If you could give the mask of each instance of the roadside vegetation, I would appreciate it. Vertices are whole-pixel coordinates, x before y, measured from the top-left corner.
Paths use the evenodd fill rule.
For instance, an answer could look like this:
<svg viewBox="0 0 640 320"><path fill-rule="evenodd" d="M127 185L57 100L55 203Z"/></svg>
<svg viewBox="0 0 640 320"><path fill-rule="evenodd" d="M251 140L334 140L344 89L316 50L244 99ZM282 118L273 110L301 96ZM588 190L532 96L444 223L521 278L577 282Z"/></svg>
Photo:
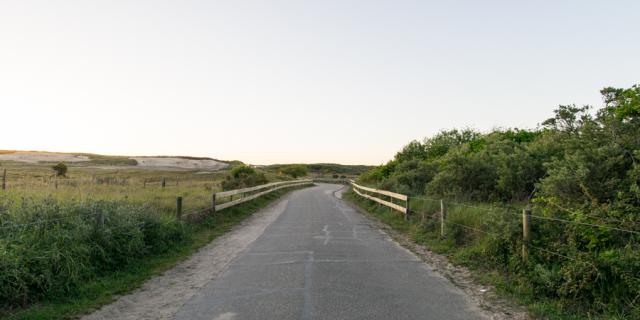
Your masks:
<svg viewBox="0 0 640 320"><path fill-rule="evenodd" d="M558 319L640 319L640 86L625 89L606 88L601 91L605 105L598 110L573 105L559 106L554 115L535 129L498 129L485 133L469 129L443 131L433 137L408 143L392 160L361 175L358 183L410 195L412 212L408 221L352 193L347 193L345 197L363 206L394 227L410 235L415 241L426 244L432 250L446 254L455 262L470 267L481 281L492 284L501 292L525 303L535 316ZM521 211L526 206L532 207L532 239L529 245L529 261L524 263L521 255L522 241ZM440 199L444 199L447 207L445 236L441 238L439 218Z"/></svg>
<svg viewBox="0 0 640 320"><path fill-rule="evenodd" d="M233 168L229 174L224 178L226 179L222 181L221 186L223 190L229 190L245 188L259 185L267 183L268 180L263 172L259 172L255 169L249 166L244 165L240 165Z"/></svg>
<svg viewBox="0 0 640 320"><path fill-rule="evenodd" d="M53 319L68 318L109 302L114 296L135 288L150 277L171 267L258 209L268 204L292 188L276 191L241 205L223 210L196 223L176 220L176 197L181 196L185 213L210 207L212 193L222 190L229 176L251 185L292 178L237 164L234 169L214 172L141 170L112 168L104 169L87 167L86 165L45 163L33 164L4 161L0 169L8 169L6 190L0 190L0 317L27 319Z"/></svg>
<svg viewBox="0 0 640 320"><path fill-rule="evenodd" d="M281 172L291 170L292 168L296 170L302 170L306 171L304 175L322 178L329 178L333 177L337 178L341 176L344 177L355 177L374 168L373 166L359 165L345 165L339 164L317 163L315 164L308 164L304 165L300 164L277 164L264 167L265 170L271 172Z"/></svg>

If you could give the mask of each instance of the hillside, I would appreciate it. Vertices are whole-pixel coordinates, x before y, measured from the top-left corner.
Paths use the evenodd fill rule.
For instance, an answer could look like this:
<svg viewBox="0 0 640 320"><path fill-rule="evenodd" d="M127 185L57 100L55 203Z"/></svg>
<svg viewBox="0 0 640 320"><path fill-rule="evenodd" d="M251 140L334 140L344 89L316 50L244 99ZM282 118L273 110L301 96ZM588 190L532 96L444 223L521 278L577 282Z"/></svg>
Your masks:
<svg viewBox="0 0 640 320"><path fill-rule="evenodd" d="M62 162L70 164L74 166L93 167L101 167L110 166L122 168L150 169L159 170L203 170L214 171L228 168L231 163L210 158L200 157L172 156L137 156L133 157L123 156L112 156L84 153L65 153L38 151L26 151L0 150L0 162L9 161L31 164L48 164Z"/></svg>

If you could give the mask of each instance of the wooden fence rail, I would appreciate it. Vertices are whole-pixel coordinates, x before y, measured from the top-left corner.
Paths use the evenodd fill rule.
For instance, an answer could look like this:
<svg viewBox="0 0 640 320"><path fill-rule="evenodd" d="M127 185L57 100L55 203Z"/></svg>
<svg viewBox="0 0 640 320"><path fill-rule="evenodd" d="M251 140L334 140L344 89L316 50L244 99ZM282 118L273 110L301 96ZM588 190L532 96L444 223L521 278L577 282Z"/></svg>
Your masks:
<svg viewBox="0 0 640 320"><path fill-rule="evenodd" d="M339 178L314 178L313 181L319 183L339 184L344 184L349 185L351 180Z"/></svg>
<svg viewBox="0 0 640 320"><path fill-rule="evenodd" d="M403 213L406 221L409 214L417 212L409 210L410 197L406 195L384 190L361 186L350 180L353 191L360 196L388 207ZM531 207L525 207L522 212L522 232L523 238L521 255L524 262L528 262L529 256L529 251L531 239L531 221L532 217L538 217L544 219L554 220L547 217L543 217L532 215ZM492 234L481 230L461 224L453 222L447 222L447 208L443 199L439 199L439 203L440 237L444 239L446 230L445 225L449 223L463 227L467 229ZM400 200L406 201L406 207L382 199L366 193L381 195ZM417 196L410 196L415 199L420 199L437 200ZM425 212L422 212L422 218L421 223L425 223ZM636 232L618 228L619 231ZM558 253L552 252L550 253L558 255ZM592 226L597 226L599 225L589 224ZM569 222L564 220L558 220L562 221ZM559 256L567 257L562 255Z"/></svg>
<svg viewBox="0 0 640 320"><path fill-rule="evenodd" d="M266 194L283 188L297 186L305 185L313 183L313 180L295 180L293 181L288 181L271 183L263 185L247 188L233 190L215 193L213 197L214 201L218 201L220 198L227 197L231 197L235 195L240 195L243 197L220 204L213 203L214 212L246 202ZM243 194L264 190L263 191L246 196L242 196Z"/></svg>
<svg viewBox="0 0 640 320"><path fill-rule="evenodd" d="M354 192L363 197L393 209L402 213L407 217L409 210L409 199L407 195L396 193L390 191L382 190L361 186L357 184L353 181L351 182ZM383 195L403 201L406 203L406 206L402 206L365 193L366 192L376 194Z"/></svg>

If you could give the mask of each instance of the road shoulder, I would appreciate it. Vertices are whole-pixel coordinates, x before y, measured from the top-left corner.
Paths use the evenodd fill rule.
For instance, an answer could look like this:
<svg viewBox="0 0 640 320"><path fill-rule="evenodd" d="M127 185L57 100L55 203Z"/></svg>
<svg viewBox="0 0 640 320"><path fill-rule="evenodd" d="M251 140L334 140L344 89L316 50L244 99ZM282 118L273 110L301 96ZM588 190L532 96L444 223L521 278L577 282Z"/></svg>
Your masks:
<svg viewBox="0 0 640 320"><path fill-rule="evenodd" d="M100 319L170 319L184 303L208 283L217 278L237 255L260 236L268 225L272 223L285 209L291 193L256 213L224 235L218 238L199 250L192 256L175 267L158 276L151 279L142 286L129 294L119 297L116 301L82 318L87 320Z"/></svg>
<svg viewBox="0 0 640 320"><path fill-rule="evenodd" d="M431 251L425 246L416 243L403 234L381 221L376 217L362 208L351 202L343 199L345 203L358 212L371 223L371 225L377 228L400 246L405 248L413 253L430 267L430 269L451 281L457 287L462 290L467 297L482 310L490 319L501 320L524 320L531 319L523 308L514 305L514 304L499 297L495 293L495 289L489 286L484 286L475 282L470 271L466 268L454 265L444 256ZM342 193L349 188L343 188L333 193L337 198L342 199Z"/></svg>

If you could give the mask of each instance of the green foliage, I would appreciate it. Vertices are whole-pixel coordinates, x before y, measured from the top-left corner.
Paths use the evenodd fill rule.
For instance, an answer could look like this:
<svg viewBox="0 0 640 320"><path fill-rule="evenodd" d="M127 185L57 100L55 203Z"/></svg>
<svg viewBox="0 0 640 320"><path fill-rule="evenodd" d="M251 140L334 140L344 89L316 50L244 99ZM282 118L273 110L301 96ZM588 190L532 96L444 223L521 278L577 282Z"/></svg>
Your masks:
<svg viewBox="0 0 640 320"><path fill-rule="evenodd" d="M406 194L480 203L499 202L504 204L532 202L536 215L573 222L563 223L537 219L533 226L533 244L551 252L533 251L530 264L524 265L518 260L521 235L513 215L488 217L486 213L470 215L458 210L450 216L447 240L455 260L470 265L489 265L516 275L517 287L534 301L547 298L560 303L563 308L585 310L592 314L612 314L633 319L639 315L638 300L640 296L640 165L640 85L626 89L606 88L601 91L605 105L597 111L588 106L562 105L535 130L511 129L498 129L482 134L471 130L442 132L432 138L410 142L389 162L361 175L359 182ZM460 225L470 226L491 234L479 233ZM478 217L491 222L487 224L478 221ZM591 225L603 225L608 228L598 228ZM625 232L609 228L631 230Z"/></svg>
<svg viewBox="0 0 640 320"><path fill-rule="evenodd" d="M284 174L296 179L296 178L306 176L308 172L307 166L305 165L300 164L297 164L293 165L288 165L281 168L281 172Z"/></svg>
<svg viewBox="0 0 640 320"><path fill-rule="evenodd" d="M312 175L321 176L331 176L335 174L347 176L356 176L373 168L372 166L360 165L347 165L327 163L317 163L313 164L307 164L301 165L307 167L307 173ZM265 170L279 173L282 172L282 169L291 166L290 164L275 164L264 167Z"/></svg>
<svg viewBox="0 0 640 320"><path fill-rule="evenodd" d="M264 173L256 171L254 168L246 165L239 165L232 169L229 175L225 177L221 184L223 190L230 190L243 188L255 186L267 183L267 179Z"/></svg>
<svg viewBox="0 0 640 320"><path fill-rule="evenodd" d="M54 171L56 176L62 176L62 177L66 176L66 174L68 170L67 166L63 163L59 163L51 167Z"/></svg>
<svg viewBox="0 0 640 320"><path fill-rule="evenodd" d="M67 295L76 291L81 284L88 279L116 271L136 260L154 254L160 254L186 239L185 229L177 222L163 219L147 206L134 205L120 201L61 201L51 198L40 199L22 198L18 200L5 196L0 196L0 225L3 229L0 238L0 301L8 305L25 304L44 299Z"/></svg>
<svg viewBox="0 0 640 320"><path fill-rule="evenodd" d="M147 279L168 269L197 250L242 221L252 213L268 204L291 189L282 189L206 217L204 221L197 224L178 222L171 216L158 215L157 208L123 201L57 200L52 198L22 197L0 193L0 273L0 318L21 319L67 319L74 318L113 300L113 296L135 289ZM96 214L101 213L104 218L103 224Z"/></svg>

